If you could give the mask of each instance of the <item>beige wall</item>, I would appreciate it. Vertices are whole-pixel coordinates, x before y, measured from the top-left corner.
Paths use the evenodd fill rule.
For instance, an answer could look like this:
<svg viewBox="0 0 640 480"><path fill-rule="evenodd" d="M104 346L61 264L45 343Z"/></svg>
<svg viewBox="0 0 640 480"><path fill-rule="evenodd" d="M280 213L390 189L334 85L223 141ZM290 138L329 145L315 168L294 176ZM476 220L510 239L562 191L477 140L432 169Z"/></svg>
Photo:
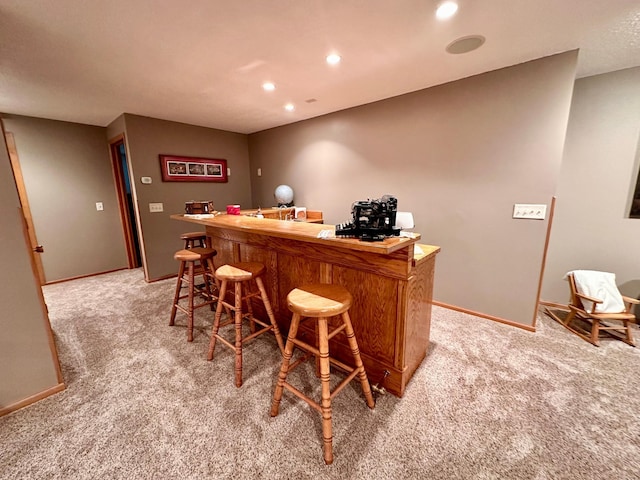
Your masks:
<svg viewBox="0 0 640 480"><path fill-rule="evenodd" d="M107 135L107 139L110 141L120 135L125 133L125 118L124 113L110 123L106 128Z"/></svg>
<svg viewBox="0 0 640 480"><path fill-rule="evenodd" d="M24 233L22 216L16 188L3 135L0 144L0 234L0 284L0 304L3 310L0 319L0 412L41 393L61 385L62 378L58 376L57 361L50 345L48 323L41 306L41 291L34 277Z"/></svg>
<svg viewBox="0 0 640 480"><path fill-rule="evenodd" d="M533 323L547 221L515 220L511 218L514 203L534 203L549 204L556 188L575 74L577 52L569 52L318 118L250 135L249 139L251 166L253 204L272 205L274 187L282 183L291 185L295 191L295 204L324 211L326 223L348 220L352 201L392 194L398 197L398 209L412 211L424 242L441 246L442 251L437 260L434 298L438 301L526 325ZM262 168L262 178L256 175L257 168Z"/></svg>
<svg viewBox="0 0 640 480"><path fill-rule="evenodd" d="M179 234L195 229L193 225L169 219L171 214L184 212L185 201L193 200L200 201L211 200L217 210L224 210L227 204L238 203L244 208L251 205L251 196L249 172L248 140L246 135L133 115L125 114L124 119L130 164L139 212L140 223L147 263L147 279L152 280L176 274L178 268L172 254L183 245L179 240ZM167 154L226 159L231 172L227 183L177 182L162 182L159 154ZM164 213L149 213L149 203L164 203ZM143 185L139 179L143 176L152 177L152 185ZM117 133L114 128L110 133Z"/></svg>
<svg viewBox="0 0 640 480"><path fill-rule="evenodd" d="M105 212L115 196L105 140L127 130L136 188L139 193L145 240L149 252L151 280L176 273L172 254L180 245L176 236L192 227L167 219L170 213L181 212L186 200L213 200L218 209L235 202L247 207L272 206L274 186L285 182L295 187L297 204L324 210L327 224L348 220L351 202L388 193L398 196L401 210L412 210L424 241L441 245L436 278L436 300L530 325L546 222L511 220L513 202L546 203L557 193L558 201L542 293L543 301L566 302L566 286L561 277L572 268L596 268L616 272L625 292L638 297L640 280L633 248L640 221L627 218L629 201L640 162L638 155L639 68L577 80L562 169L559 160L573 79L575 52L543 59L249 136L175 123L126 114L104 128L4 114L9 130L13 130L27 179L38 179L29 189L40 242L46 245L45 270L71 268L48 276L48 281L126 266L119 219L97 215L95 201L105 201ZM164 183L160 180L159 153L226 158L232 170L229 184L200 184ZM106 218L97 228L116 250L97 257L69 254L55 245L78 245L64 239L65 232L82 237L97 229L82 227ZM53 225L54 211L74 209L83 204L80 214L62 215L69 223ZM149 214L148 202L165 202L165 214ZM141 176L152 176L154 183L146 187L139 182ZM85 238L79 246L95 247L97 239ZM86 267L87 258L110 263ZM106 189L99 200L94 192ZM257 177L256 168L262 168L263 177Z"/></svg>
<svg viewBox="0 0 640 480"><path fill-rule="evenodd" d="M640 67L581 79L576 81L558 190L557 208L550 243L542 295L544 301L564 303L568 300L568 284L562 279L566 272L575 269L592 269L614 272L623 292L634 297L640 296L640 256L638 252L638 240L640 236L640 219L629 219L628 214L640 163Z"/></svg>
<svg viewBox="0 0 640 480"><path fill-rule="evenodd" d="M13 132L38 240L45 248L42 259L47 282L103 272L128 267L117 200L106 138L105 128L80 124L13 115L2 115L6 130ZM103 202L104 211L96 211L96 202Z"/></svg>

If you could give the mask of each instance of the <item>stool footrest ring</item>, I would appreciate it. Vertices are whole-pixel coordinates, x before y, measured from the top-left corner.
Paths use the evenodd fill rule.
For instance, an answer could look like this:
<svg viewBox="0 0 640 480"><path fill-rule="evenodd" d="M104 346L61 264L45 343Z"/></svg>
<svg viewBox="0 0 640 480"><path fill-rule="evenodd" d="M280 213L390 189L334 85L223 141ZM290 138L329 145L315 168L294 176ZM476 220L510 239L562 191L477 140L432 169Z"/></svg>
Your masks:
<svg viewBox="0 0 640 480"><path fill-rule="evenodd" d="M313 353L309 352L306 352L303 356L299 358L295 361L289 365L289 369L288 372L290 372L298 366L308 360L309 358L314 357Z"/></svg>
<svg viewBox="0 0 640 480"><path fill-rule="evenodd" d="M320 413L322 413L321 405L315 401L290 384L285 382L283 386L289 391L306 402Z"/></svg>
<svg viewBox="0 0 640 480"><path fill-rule="evenodd" d="M339 333L343 331L346 327L346 324L344 324L339 327L338 327L328 334L328 340L329 340Z"/></svg>

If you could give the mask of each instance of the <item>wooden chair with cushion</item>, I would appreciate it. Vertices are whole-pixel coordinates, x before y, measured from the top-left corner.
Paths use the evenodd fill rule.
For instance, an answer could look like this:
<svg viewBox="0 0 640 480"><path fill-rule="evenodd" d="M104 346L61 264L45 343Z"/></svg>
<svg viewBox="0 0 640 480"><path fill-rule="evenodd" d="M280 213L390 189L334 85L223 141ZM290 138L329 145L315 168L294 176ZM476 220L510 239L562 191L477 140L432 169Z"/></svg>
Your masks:
<svg viewBox="0 0 640 480"><path fill-rule="evenodd" d="M613 332L613 336L632 346L635 346L630 323L635 322L635 316L631 311L634 304L640 304L639 300L621 295L615 285L615 275L604 272L582 271L574 271L567 274L566 278L569 283L571 295L568 314L562 323L569 330L595 346L599 346L600 331L608 331ZM588 295L589 291L580 287L580 282L576 280L576 275L586 274L595 275L600 283L598 290L600 298ZM579 327L580 319L590 325L590 329L585 330Z"/></svg>

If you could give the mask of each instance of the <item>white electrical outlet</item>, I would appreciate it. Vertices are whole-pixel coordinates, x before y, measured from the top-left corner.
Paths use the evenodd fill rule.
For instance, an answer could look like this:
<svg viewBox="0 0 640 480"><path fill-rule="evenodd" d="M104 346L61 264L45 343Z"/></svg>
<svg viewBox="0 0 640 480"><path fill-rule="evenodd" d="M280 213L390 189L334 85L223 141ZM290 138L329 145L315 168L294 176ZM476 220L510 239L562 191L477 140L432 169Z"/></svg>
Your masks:
<svg viewBox="0 0 640 480"><path fill-rule="evenodd" d="M514 204L513 214L512 218L517 219L529 219L544 220L546 216L546 210L547 206L544 204Z"/></svg>
<svg viewBox="0 0 640 480"><path fill-rule="evenodd" d="M103 211L104 209L103 203L101 202L96 202L96 210L99 211Z"/></svg>
<svg viewBox="0 0 640 480"><path fill-rule="evenodd" d="M261 177L262 173L262 172L261 168L258 168L257 171L257 176L260 177Z"/></svg>
<svg viewBox="0 0 640 480"><path fill-rule="evenodd" d="M163 212L163 203L149 203L149 211L153 213L158 212Z"/></svg>

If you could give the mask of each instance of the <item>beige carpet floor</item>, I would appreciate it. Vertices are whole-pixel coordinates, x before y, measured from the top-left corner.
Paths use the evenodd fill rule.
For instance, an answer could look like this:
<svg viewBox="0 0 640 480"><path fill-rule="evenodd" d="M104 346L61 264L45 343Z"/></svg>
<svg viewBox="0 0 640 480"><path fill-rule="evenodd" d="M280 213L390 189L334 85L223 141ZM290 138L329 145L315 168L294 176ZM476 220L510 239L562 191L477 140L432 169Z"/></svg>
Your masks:
<svg viewBox="0 0 640 480"><path fill-rule="evenodd" d="M334 465L323 464L320 415L286 391L279 416L270 418L269 407L280 359L273 336L261 336L245 348L245 384L238 390L233 385L233 354L227 349L218 349L213 363L205 360L211 314L200 309L194 343L187 343L183 318L176 327L167 326L174 280L145 284L140 270L128 270L44 287L67 390L0 419L0 479L470 479L603 479L640 479L640 351L616 340L603 340L600 349L590 345L541 313L536 334L435 306L433 313L430 351L401 399L388 395L378 397L375 410L367 409L357 384L353 382L334 399ZM293 381L309 392L319 392L313 372L306 366L296 370Z"/></svg>

